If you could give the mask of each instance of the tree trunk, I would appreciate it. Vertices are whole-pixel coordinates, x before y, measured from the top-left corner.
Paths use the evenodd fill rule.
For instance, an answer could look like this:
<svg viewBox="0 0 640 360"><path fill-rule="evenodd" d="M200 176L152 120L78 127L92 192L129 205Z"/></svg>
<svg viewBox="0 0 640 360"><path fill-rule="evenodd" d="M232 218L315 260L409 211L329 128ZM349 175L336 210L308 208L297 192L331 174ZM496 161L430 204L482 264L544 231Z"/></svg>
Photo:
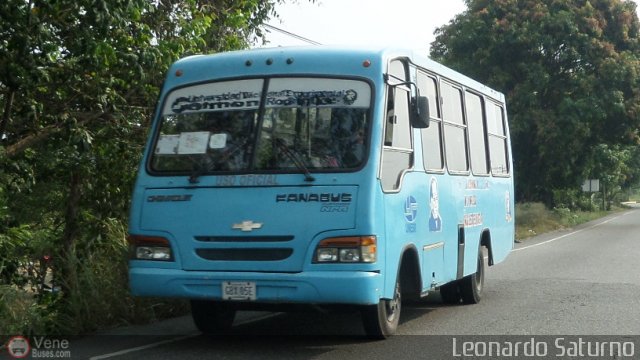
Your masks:
<svg viewBox="0 0 640 360"><path fill-rule="evenodd" d="M78 236L79 228L78 222L79 205L81 197L81 175L79 170L75 169L71 172L69 187L69 191L65 214L65 225L62 242L61 261L61 287L64 297L68 297L76 287L77 283L77 271L76 267L77 261L75 253L75 247Z"/></svg>
<svg viewBox="0 0 640 360"><path fill-rule="evenodd" d="M4 136L10 120L10 116L12 108L15 95L15 91L11 88L7 93L6 100L0 125L0 142L4 142Z"/></svg>

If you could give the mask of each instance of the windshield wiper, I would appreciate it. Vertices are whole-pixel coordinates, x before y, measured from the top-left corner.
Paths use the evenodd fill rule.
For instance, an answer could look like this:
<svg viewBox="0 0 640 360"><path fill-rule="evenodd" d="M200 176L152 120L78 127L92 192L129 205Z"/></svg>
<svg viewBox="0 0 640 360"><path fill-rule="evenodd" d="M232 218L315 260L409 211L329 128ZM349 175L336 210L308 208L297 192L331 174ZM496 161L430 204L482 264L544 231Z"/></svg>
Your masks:
<svg viewBox="0 0 640 360"><path fill-rule="evenodd" d="M196 184L200 182L199 177L204 174L207 170L203 163L201 162L195 162L191 173L188 179L189 183L194 184Z"/></svg>
<svg viewBox="0 0 640 360"><path fill-rule="evenodd" d="M200 182L199 178L203 175L208 173L215 168L215 162L211 155L207 154L202 154L202 156L194 156L190 158L193 163L192 169L188 179L189 183L196 184Z"/></svg>
<svg viewBox="0 0 640 360"><path fill-rule="evenodd" d="M309 170L305 165L303 160L301 160L299 156L295 153L291 151L282 138L275 138L275 143L278 148L286 155L287 155L297 168L302 171L302 172L305 177L305 181L310 182L316 181L315 179L311 174Z"/></svg>

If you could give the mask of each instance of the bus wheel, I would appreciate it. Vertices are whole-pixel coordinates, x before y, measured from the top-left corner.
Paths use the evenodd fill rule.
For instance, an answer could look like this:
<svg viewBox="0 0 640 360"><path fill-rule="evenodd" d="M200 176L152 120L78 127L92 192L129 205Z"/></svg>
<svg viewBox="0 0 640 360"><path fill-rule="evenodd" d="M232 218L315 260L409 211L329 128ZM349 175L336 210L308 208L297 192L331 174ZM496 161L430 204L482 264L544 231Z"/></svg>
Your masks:
<svg viewBox="0 0 640 360"><path fill-rule="evenodd" d="M231 329L235 316L236 310L228 305L219 302L204 300L191 300L191 309L193 321L198 329L205 334L222 334Z"/></svg>
<svg viewBox="0 0 640 360"><path fill-rule="evenodd" d="M385 339L390 336L394 335L397 329L399 322L401 310L401 292L399 278L396 282L393 299L381 299L377 305L368 305L363 307L361 311L362 318L364 329L368 337L374 339Z"/></svg>
<svg viewBox="0 0 640 360"><path fill-rule="evenodd" d="M453 281L440 287L440 293L442 301L446 304L459 304L461 301L461 296L458 281Z"/></svg>
<svg viewBox="0 0 640 360"><path fill-rule="evenodd" d="M476 273L467 276L459 280L460 293L463 303L468 304L475 304L480 302L484 284L484 259L482 251L480 249L478 256Z"/></svg>

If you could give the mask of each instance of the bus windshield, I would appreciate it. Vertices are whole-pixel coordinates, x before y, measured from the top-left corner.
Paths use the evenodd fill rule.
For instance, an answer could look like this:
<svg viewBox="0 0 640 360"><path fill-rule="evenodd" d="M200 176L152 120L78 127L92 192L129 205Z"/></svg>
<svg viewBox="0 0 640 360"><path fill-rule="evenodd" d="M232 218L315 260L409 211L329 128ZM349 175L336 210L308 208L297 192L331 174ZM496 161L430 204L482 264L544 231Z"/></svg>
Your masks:
<svg viewBox="0 0 640 360"><path fill-rule="evenodd" d="M370 85L361 80L297 77L292 78L250 79L209 83L181 88L170 93L165 100L159 131L155 143L155 150L150 161L150 170L157 174L193 173L208 174L257 171L300 172L301 168L312 172L356 170L362 166L367 157L371 95Z"/></svg>

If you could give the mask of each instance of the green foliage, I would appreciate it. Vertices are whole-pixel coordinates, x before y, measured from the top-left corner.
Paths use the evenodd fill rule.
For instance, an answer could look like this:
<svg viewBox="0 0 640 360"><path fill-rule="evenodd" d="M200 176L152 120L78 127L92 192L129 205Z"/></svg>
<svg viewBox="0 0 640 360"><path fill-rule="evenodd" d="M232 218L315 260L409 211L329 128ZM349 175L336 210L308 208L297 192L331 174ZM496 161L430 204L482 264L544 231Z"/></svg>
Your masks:
<svg viewBox="0 0 640 360"><path fill-rule="evenodd" d="M0 295L0 333L76 333L107 325L145 320L186 309L183 303L133 299L128 295L126 273L127 252L125 238L130 195L155 103L166 72L171 63L183 56L243 48L262 38L258 26L275 14L273 6L283 0L195 0L173 1L130 0L4 0L0 4Z"/></svg>
<svg viewBox="0 0 640 360"><path fill-rule="evenodd" d="M546 222L549 217L548 215L548 211L545 205L541 203L526 203L522 204L516 204L516 226L525 226L528 224L538 224Z"/></svg>
<svg viewBox="0 0 640 360"><path fill-rule="evenodd" d="M553 191L553 201L556 209L563 209L585 211L595 211L601 207L601 201L598 201L598 197L594 193L584 192L580 189L558 189Z"/></svg>
<svg viewBox="0 0 640 360"><path fill-rule="evenodd" d="M576 189L594 169L603 166L615 172L612 176L620 178L624 170L619 166L604 163L597 149L602 145L614 150L639 145L640 107L640 60L639 25L634 2L617 0L564 1L552 0L466 0L467 10L453 19L449 24L438 29L436 41L432 45L432 57L505 93L509 107L518 196L520 201L539 200L552 205L554 190Z"/></svg>
<svg viewBox="0 0 640 360"><path fill-rule="evenodd" d="M516 239L521 240L540 234L552 231L568 228L599 218L610 213L605 211L581 210L572 210L565 206L556 207L550 210L543 203L535 202L530 203L520 203L516 204Z"/></svg>
<svg viewBox="0 0 640 360"><path fill-rule="evenodd" d="M516 240L521 240L546 232L561 228L561 226L556 217L546 207L543 203L526 203L520 204L518 203L515 210L516 216L515 236Z"/></svg>
<svg viewBox="0 0 640 360"><path fill-rule="evenodd" d="M0 342L5 343L1 337L2 335L21 334L48 334L52 332L51 327L56 321L57 313L56 308L51 301L45 301L36 298L26 292L7 285L0 285L0 326Z"/></svg>
<svg viewBox="0 0 640 360"><path fill-rule="evenodd" d="M0 334L80 334L110 326L137 323L144 323L188 311L188 304L183 301L152 299L136 299L129 294L127 285L127 268L128 249L126 241L126 227L120 220L108 219L100 224L101 233L105 234L105 239L98 244L99 239L93 239L94 245L82 244L86 246L92 246L91 250L81 251L83 258L73 257L66 260L72 261L78 270L75 285L66 297L59 291L62 279L44 279L47 267L42 263L38 263L37 267L28 264L35 256L19 256L17 271L9 283L4 280L0 284L0 320ZM6 238L23 245L14 234L9 234ZM18 252L14 251L6 256L11 259ZM3 240L2 245L10 242ZM30 249L27 245L21 249ZM56 269L49 267L49 271Z"/></svg>
<svg viewBox="0 0 640 360"><path fill-rule="evenodd" d="M69 259L74 262L78 270L76 282L76 286L70 288L71 294L65 302L67 309L54 319L52 329L55 333L72 334L80 334L111 326L150 322L166 316L182 314L189 310L186 301L150 299L136 299L131 296L127 287L128 255L129 250L126 241L126 228L121 221L114 219L109 219L102 224L103 232L108 238L92 251L86 251L86 257ZM92 264L87 266L82 264Z"/></svg>

